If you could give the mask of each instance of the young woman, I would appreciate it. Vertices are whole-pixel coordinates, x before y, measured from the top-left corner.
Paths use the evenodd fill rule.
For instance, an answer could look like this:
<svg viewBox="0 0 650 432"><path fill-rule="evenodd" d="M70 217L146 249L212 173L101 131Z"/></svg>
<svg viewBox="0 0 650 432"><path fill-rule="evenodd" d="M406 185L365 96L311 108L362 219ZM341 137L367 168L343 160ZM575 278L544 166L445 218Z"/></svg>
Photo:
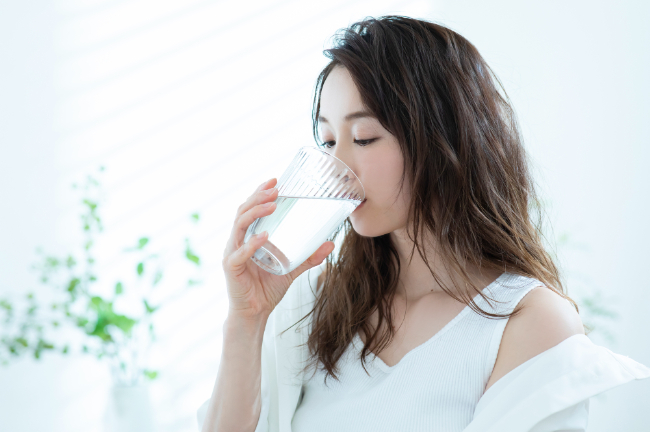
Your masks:
<svg viewBox="0 0 650 432"><path fill-rule="evenodd" d="M223 259L230 304L224 328L223 354L213 395L198 411L203 431L517 431L586 430L589 397L623 382L650 376L650 369L592 344L585 335L576 304L566 295L556 266L542 244L537 201L513 110L495 84L496 78L475 47L460 35L440 25L397 15L357 22L340 33L335 47L325 51L331 61L318 77L313 112L314 135L322 150L342 160L358 175L368 198L344 222L341 248L333 260L334 242L326 242L303 264L287 276L267 274L249 259L266 240L264 235L242 244L247 227L257 218L273 213L277 179L265 182L239 209ZM305 319L309 326L286 331Z"/></svg>

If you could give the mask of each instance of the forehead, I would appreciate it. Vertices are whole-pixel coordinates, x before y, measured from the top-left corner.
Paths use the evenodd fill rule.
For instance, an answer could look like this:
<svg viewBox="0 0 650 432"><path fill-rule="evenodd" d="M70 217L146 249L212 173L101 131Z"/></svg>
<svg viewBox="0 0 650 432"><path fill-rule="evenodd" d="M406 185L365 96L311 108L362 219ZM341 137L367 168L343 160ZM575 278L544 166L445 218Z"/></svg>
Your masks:
<svg viewBox="0 0 650 432"><path fill-rule="evenodd" d="M344 116L352 112L363 110L364 106L359 92L355 85L349 72L341 66L336 66L330 73L323 84L320 101L320 115L331 121L338 121L342 120Z"/></svg>

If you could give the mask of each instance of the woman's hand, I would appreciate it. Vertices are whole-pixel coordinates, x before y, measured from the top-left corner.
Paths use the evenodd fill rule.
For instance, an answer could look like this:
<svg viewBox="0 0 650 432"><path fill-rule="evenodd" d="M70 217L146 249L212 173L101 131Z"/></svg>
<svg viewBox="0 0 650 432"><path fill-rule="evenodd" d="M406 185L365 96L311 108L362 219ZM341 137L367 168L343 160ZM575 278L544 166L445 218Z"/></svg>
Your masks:
<svg viewBox="0 0 650 432"><path fill-rule="evenodd" d="M236 314L245 318L255 319L261 316L268 316L283 297L293 281L306 270L320 264L334 249L334 243L330 241L324 243L303 263L291 272L285 275L275 275L262 269L250 259L258 249L266 243L269 234L265 232L251 237L248 242L244 244L244 238L248 228L256 219L271 214L275 209L276 205L274 201L277 197L279 191L274 187L278 181L274 178L262 184L238 209L231 234L224 252L222 264L225 275L229 299L229 313Z"/></svg>

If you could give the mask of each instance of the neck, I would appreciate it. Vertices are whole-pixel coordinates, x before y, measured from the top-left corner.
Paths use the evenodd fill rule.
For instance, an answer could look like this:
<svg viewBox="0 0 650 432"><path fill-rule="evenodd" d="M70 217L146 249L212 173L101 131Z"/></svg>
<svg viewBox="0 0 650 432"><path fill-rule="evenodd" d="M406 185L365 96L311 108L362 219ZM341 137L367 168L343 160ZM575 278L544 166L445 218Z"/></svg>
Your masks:
<svg viewBox="0 0 650 432"><path fill-rule="evenodd" d="M413 250L413 243L408 237L404 228L391 232L391 239L399 254L401 270L398 281L398 289L395 296L401 300L405 300L410 303L418 300L427 295L447 295L443 289L442 285L459 297L468 296L473 297L476 293L470 287L466 287L466 283L460 274L450 269L445 268L438 245L434 238L430 236L424 241L420 242L420 246L428 262L429 267L416 248ZM480 289L482 289L491 283L501 275L502 271L484 268L473 265L467 265L465 269L472 283ZM429 266L438 277L440 284L431 273Z"/></svg>

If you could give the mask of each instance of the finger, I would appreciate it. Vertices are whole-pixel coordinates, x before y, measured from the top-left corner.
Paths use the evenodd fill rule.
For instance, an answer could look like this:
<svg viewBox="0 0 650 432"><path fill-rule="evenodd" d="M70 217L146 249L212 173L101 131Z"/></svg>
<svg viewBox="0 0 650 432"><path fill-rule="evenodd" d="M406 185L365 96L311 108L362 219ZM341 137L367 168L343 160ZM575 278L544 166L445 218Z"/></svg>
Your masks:
<svg viewBox="0 0 650 432"><path fill-rule="evenodd" d="M251 237L248 242L244 244L232 254L229 257L226 264L232 271L236 271L240 270L245 266L247 262L262 245L267 242L268 233L265 231Z"/></svg>
<svg viewBox="0 0 650 432"><path fill-rule="evenodd" d="M322 244L305 262L289 273L293 281L305 271L322 263L329 254L334 250L335 246L334 242L328 241Z"/></svg>
<svg viewBox="0 0 650 432"><path fill-rule="evenodd" d="M257 188L254 193L250 195L244 203L237 208L236 218L240 217L244 213L257 204L264 201L262 200L269 196L268 191L272 189L271 196L275 192L277 192L277 188L273 189L278 181L274 178L264 183Z"/></svg>
<svg viewBox="0 0 650 432"><path fill-rule="evenodd" d="M277 183L277 178L271 178L261 185L259 186L257 190L264 190L270 188L275 187Z"/></svg>
<svg viewBox="0 0 650 432"><path fill-rule="evenodd" d="M271 212L275 209L274 205L268 207L264 207L261 205L274 202L278 195L278 190L274 188L257 192L255 196L253 196L254 200L250 203L248 202L241 206L240 209L246 209L246 210L238 214L233 224L231 231L231 237L236 248L243 244L246 231L247 231L249 226L254 222L256 218L270 214L269 212L262 212L265 210L271 210ZM254 215L252 218L249 216Z"/></svg>
<svg viewBox="0 0 650 432"><path fill-rule="evenodd" d="M256 190L256 191L248 200L238 207L234 222L231 228L230 236L227 242L224 254L231 252L239 248L243 243L245 237L237 234L236 226L240 217L254 206L268 201L272 201L276 199L278 191L277 189L272 189L270 195L264 195L262 191L267 191L274 187L277 182L275 178L261 184ZM251 199L257 197L256 202ZM248 226L245 227L244 234L248 227Z"/></svg>
<svg viewBox="0 0 650 432"><path fill-rule="evenodd" d="M273 188L274 188L278 181L275 177L266 181L257 187L251 196L241 205L237 208L237 212L235 216L235 224L238 218L252 207L258 203L252 202L251 198L257 195L259 198L259 192ZM230 235L223 253L224 258L240 248L244 240L243 238L235 239L235 232L234 223L230 231ZM275 200L275 194L271 193L265 201ZM260 197L260 202L263 202L262 197Z"/></svg>
<svg viewBox="0 0 650 432"><path fill-rule="evenodd" d="M257 219L272 214L276 208L276 203L272 201L256 205L238 218L233 227L233 231L232 235L236 245L240 245L244 243L246 233L250 225Z"/></svg>

